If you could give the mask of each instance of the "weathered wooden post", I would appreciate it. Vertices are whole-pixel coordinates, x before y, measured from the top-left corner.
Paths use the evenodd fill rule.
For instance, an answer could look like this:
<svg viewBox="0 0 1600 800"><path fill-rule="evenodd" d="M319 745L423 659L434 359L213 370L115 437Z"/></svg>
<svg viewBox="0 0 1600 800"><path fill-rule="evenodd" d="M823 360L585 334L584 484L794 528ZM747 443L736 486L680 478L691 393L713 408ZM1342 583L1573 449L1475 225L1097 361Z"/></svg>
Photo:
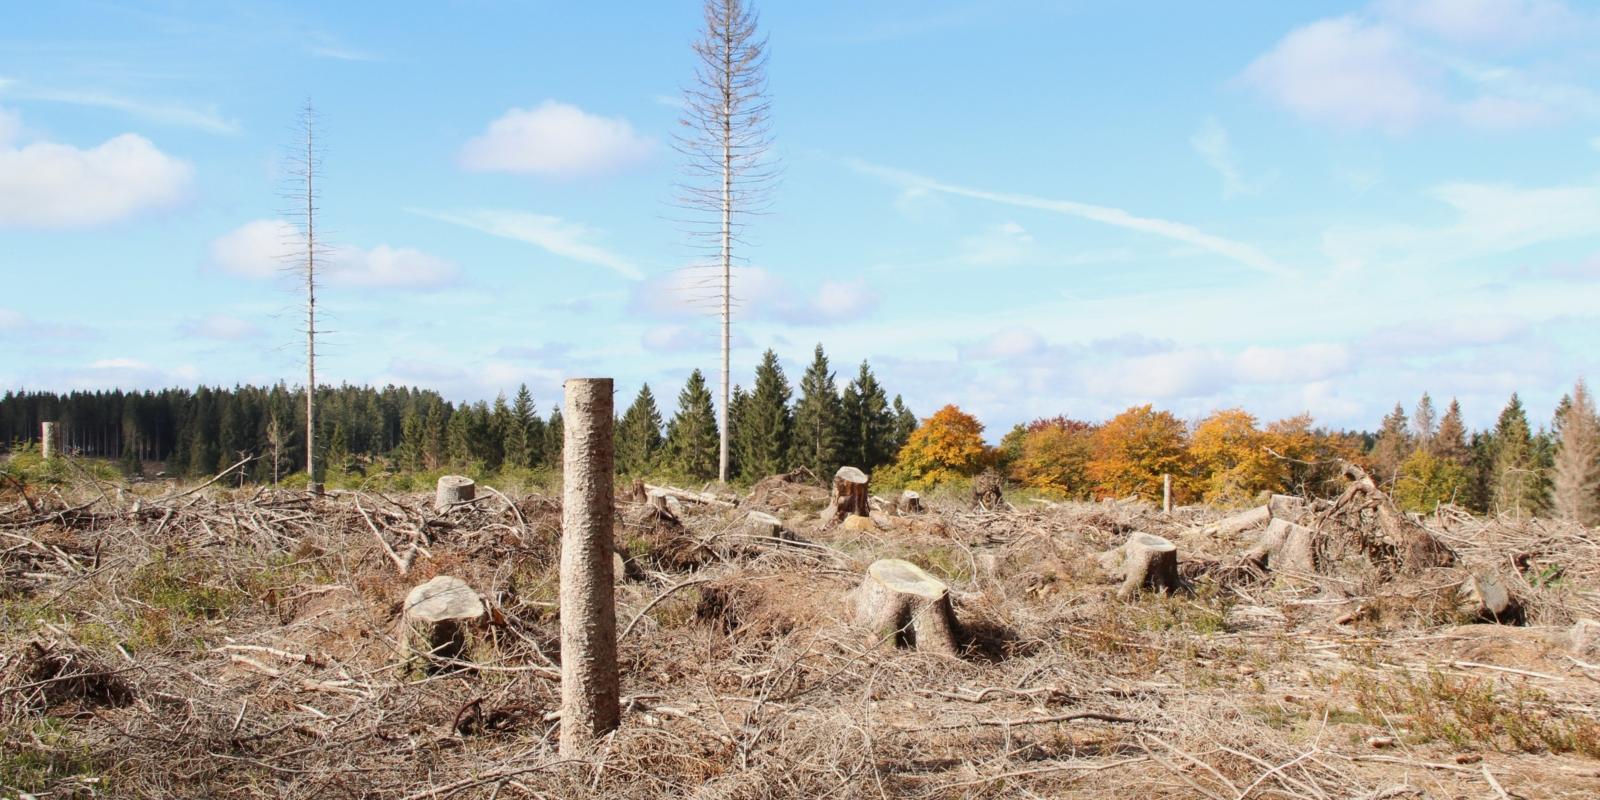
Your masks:
<svg viewBox="0 0 1600 800"><path fill-rule="evenodd" d="M1163 474L1163 512L1169 514L1172 512L1172 483L1170 474Z"/></svg>
<svg viewBox="0 0 1600 800"><path fill-rule="evenodd" d="M562 534L560 561L561 709L559 752L564 759L585 757L596 740L617 728L620 721L619 679L617 669L613 550L614 457L613 446L613 380L608 378L566 380L563 415L564 423Z"/></svg>
<svg viewBox="0 0 1600 800"><path fill-rule="evenodd" d="M43 459L49 459L55 456L58 447L57 440L58 423L51 421L44 421L41 426L41 451Z"/></svg>

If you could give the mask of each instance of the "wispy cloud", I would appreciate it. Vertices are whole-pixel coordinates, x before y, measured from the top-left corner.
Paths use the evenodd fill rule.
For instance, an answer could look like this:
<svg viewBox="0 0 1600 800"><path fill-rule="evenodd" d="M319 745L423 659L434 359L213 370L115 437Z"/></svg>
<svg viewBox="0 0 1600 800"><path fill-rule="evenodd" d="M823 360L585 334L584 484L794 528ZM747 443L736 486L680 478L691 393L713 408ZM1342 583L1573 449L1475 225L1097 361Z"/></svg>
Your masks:
<svg viewBox="0 0 1600 800"><path fill-rule="evenodd" d="M409 208L411 213L500 237L532 244L561 257L609 269L631 280L643 280L644 273L631 261L595 243L598 233L585 225L564 220L558 217L515 211L484 209L452 213Z"/></svg>
<svg viewBox="0 0 1600 800"><path fill-rule="evenodd" d="M326 32L317 31L308 35L305 47L307 52L317 57L356 62L371 62L383 60L381 56L375 53L349 46Z"/></svg>
<svg viewBox="0 0 1600 800"><path fill-rule="evenodd" d="M918 186L936 192L1010 206L1053 212L1185 243L1264 273L1280 276L1294 275L1294 271L1278 262L1254 246L1211 234L1184 223L1136 215L1122 209L1067 200L1057 200L1027 195L997 192L945 183L924 176L852 159L846 162L858 171L885 179L904 186Z"/></svg>
<svg viewBox="0 0 1600 800"><path fill-rule="evenodd" d="M161 124L185 127L221 134L235 134L241 129L237 122L223 117L215 106L199 108L175 103L154 102L119 94L92 90L65 89L37 86L20 80L0 78L0 95L17 99L58 103L113 110Z"/></svg>
<svg viewBox="0 0 1600 800"><path fill-rule="evenodd" d="M1255 194L1276 176L1272 174L1255 181L1246 179L1237 163L1229 135L1224 127L1214 118L1208 117L1190 139L1191 147L1222 177L1224 198L1242 194Z"/></svg>

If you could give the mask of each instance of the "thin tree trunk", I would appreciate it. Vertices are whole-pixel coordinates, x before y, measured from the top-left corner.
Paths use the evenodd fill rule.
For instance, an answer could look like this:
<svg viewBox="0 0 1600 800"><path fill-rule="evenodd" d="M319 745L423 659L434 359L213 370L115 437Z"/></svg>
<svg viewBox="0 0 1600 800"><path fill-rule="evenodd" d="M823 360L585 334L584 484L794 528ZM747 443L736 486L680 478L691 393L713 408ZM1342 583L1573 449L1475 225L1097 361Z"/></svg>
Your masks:
<svg viewBox="0 0 1600 800"><path fill-rule="evenodd" d="M612 379L569 379L565 384L562 526L560 570L561 693L560 754L563 759L580 758L589 753L595 741L618 727L620 721L619 680L617 671L613 552L614 478Z"/></svg>

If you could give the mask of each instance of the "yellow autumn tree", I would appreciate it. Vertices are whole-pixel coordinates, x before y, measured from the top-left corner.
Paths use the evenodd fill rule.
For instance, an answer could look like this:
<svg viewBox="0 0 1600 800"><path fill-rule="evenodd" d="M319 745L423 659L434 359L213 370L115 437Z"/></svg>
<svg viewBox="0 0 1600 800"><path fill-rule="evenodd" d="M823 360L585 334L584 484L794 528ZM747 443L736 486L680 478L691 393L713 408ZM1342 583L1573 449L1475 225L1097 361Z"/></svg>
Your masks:
<svg viewBox="0 0 1600 800"><path fill-rule="evenodd" d="M1196 473L1200 480L1206 502L1221 505L1243 505L1254 502L1260 493L1282 491L1288 476L1287 463L1269 453L1270 437L1256 426L1256 419L1242 409L1230 408L1215 413L1201 421L1189 443L1189 454L1193 456Z"/></svg>
<svg viewBox="0 0 1600 800"><path fill-rule="evenodd" d="M920 491L940 484L971 477L991 462L991 454L982 437L983 425L973 416L961 411L956 405L946 405L916 428L900 451L898 458L888 477L889 483L899 483Z"/></svg>
<svg viewBox="0 0 1600 800"><path fill-rule="evenodd" d="M1343 461L1360 459L1364 445L1359 434L1332 432L1324 428L1314 428L1313 418L1307 413L1269 423L1265 432L1266 447L1283 463L1283 491L1306 496L1321 496L1342 491L1345 482L1341 476Z"/></svg>
<svg viewBox="0 0 1600 800"><path fill-rule="evenodd" d="M1039 490L1044 494L1060 498L1086 500L1092 498L1092 484L1088 476L1088 465L1093 455L1093 428L1085 422L1057 417L1050 419L1038 420L1026 427L1020 438L1019 453L1011 467L1011 478L1022 486Z"/></svg>
<svg viewBox="0 0 1600 800"><path fill-rule="evenodd" d="M1088 473L1100 497L1121 497L1138 493L1142 498L1159 500L1162 494L1163 474L1170 474L1173 480L1175 501L1184 502L1194 496L1185 425L1168 411L1156 411L1149 404L1131 408L1109 421L1094 434L1093 456L1088 465Z"/></svg>

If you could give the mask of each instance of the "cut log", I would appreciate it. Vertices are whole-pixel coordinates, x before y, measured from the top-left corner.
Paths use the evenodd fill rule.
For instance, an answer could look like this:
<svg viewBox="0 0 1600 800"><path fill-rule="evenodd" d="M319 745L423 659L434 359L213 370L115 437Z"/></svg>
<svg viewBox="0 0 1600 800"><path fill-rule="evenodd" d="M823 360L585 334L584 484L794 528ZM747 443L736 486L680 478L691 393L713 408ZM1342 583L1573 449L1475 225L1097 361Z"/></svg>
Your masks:
<svg viewBox="0 0 1600 800"><path fill-rule="evenodd" d="M1479 572L1471 575L1462 583L1458 593L1461 611L1466 618L1476 622L1487 622L1518 625L1523 624L1524 612L1520 604L1507 588L1503 579L1492 572Z"/></svg>
<svg viewBox="0 0 1600 800"><path fill-rule="evenodd" d="M1206 525L1199 530L1201 534L1211 536L1232 536L1267 524L1271 518L1270 506L1259 506L1224 518Z"/></svg>
<svg viewBox="0 0 1600 800"><path fill-rule="evenodd" d="M1269 524L1253 548L1245 554L1245 561L1260 570L1314 574L1316 566L1314 530L1282 519L1274 518Z"/></svg>
<svg viewBox="0 0 1600 800"><path fill-rule="evenodd" d="M1182 588L1178 571L1178 555L1176 545L1164 538L1135 531L1122 546L1101 554L1099 563L1112 577L1121 579L1122 583L1117 593L1119 599L1129 599L1144 589L1157 590L1169 595Z"/></svg>
<svg viewBox="0 0 1600 800"><path fill-rule="evenodd" d="M1297 522L1307 510L1307 505L1304 499L1293 495L1273 494L1269 500L1267 506L1271 519L1281 519L1291 522Z"/></svg>
<svg viewBox="0 0 1600 800"><path fill-rule="evenodd" d="M784 538L784 527L782 521L773 515L757 511L751 511L747 516L745 522L746 529L753 534L764 537L779 538Z"/></svg>
<svg viewBox="0 0 1600 800"><path fill-rule="evenodd" d="M409 660L416 666L432 671L444 666L448 661L460 658L465 648L467 626L483 618L486 612L482 598L464 582L457 578L441 575L413 588L405 600L401 618L403 631L402 640Z"/></svg>
<svg viewBox="0 0 1600 800"><path fill-rule="evenodd" d="M652 494L659 493L669 498L684 502L698 503L720 508L736 508L736 503L718 497L708 492L695 492L677 488L644 484L646 491Z"/></svg>
<svg viewBox="0 0 1600 800"><path fill-rule="evenodd" d="M909 647L953 656L958 654L961 629L950 602L948 586L913 563L897 559L883 559L870 565L862 582L855 591L856 621L870 630L874 641L892 640L896 646Z"/></svg>
<svg viewBox="0 0 1600 800"><path fill-rule="evenodd" d="M898 507L899 513L904 514L918 514L924 512L924 507L920 497L919 493L909 490L904 490L899 498Z"/></svg>
<svg viewBox="0 0 1600 800"><path fill-rule="evenodd" d="M850 516L868 517L871 511L868 490L869 479L866 473L856 467L844 466L836 472L833 482L833 494L831 503L821 514L822 524L826 527L843 522Z"/></svg>
<svg viewBox="0 0 1600 800"><path fill-rule="evenodd" d="M452 475L440 476L437 482L436 488L435 511L444 512L460 504L470 502L475 499L475 482L471 479L464 476Z"/></svg>

